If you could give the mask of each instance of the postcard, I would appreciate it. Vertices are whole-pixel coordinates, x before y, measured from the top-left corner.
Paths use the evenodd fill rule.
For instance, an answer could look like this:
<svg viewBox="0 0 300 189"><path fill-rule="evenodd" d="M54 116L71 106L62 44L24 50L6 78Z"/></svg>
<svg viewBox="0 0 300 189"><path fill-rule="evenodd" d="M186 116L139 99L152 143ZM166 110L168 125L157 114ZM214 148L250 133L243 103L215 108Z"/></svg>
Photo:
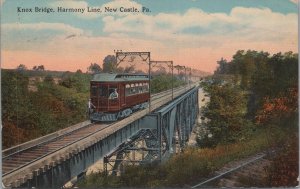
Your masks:
<svg viewBox="0 0 300 189"><path fill-rule="evenodd" d="M265 187L299 187L298 80L298 0L164 0L160 1L146 0L1 0L1 60L2 180L2 188L99 188L124 187L147 188Z"/></svg>

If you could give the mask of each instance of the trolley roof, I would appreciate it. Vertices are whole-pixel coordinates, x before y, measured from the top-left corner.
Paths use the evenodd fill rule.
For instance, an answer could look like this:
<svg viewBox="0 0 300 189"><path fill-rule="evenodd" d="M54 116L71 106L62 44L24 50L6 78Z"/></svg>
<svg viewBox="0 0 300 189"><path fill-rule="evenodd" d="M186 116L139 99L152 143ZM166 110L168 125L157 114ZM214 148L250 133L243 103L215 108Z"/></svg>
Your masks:
<svg viewBox="0 0 300 189"><path fill-rule="evenodd" d="M117 82L134 81L148 81L149 79L148 75L142 74L124 74L106 73L99 73L94 75L92 80L90 81L105 82Z"/></svg>

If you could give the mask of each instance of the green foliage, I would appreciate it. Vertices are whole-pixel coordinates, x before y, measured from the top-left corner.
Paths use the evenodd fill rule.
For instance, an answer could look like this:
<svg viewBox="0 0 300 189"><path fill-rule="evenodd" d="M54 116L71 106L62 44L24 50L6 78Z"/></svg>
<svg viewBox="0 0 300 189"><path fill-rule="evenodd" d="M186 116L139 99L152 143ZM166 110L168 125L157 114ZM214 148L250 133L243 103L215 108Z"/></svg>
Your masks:
<svg viewBox="0 0 300 189"><path fill-rule="evenodd" d="M208 119L207 126L209 131L212 135L211 139L206 138L204 142L198 141L200 146L206 144L210 146L214 146L220 142L234 142L241 139L245 137L243 133L246 126L245 123L247 122L245 118L246 112L246 97L242 90L238 87L226 82L221 83L213 82L207 89L207 91L210 95L210 101L204 111L204 116Z"/></svg>
<svg viewBox="0 0 300 189"><path fill-rule="evenodd" d="M119 177L111 176L107 176L103 173L102 172L100 173L93 173L77 184L80 188L92 188L96 186L98 187L96 188L105 188L112 187L110 188L120 187L122 186L122 182Z"/></svg>
<svg viewBox="0 0 300 189"><path fill-rule="evenodd" d="M101 72L102 70L102 68L96 63L91 63L91 65L87 68L87 72L92 74L96 74ZM78 73L77 71L76 73Z"/></svg>
<svg viewBox="0 0 300 189"><path fill-rule="evenodd" d="M275 98L281 93L285 92L291 88L294 88L298 86L298 55L291 52L282 53L278 53L271 56L268 52L260 52L248 50L248 51L239 50L233 57L232 62L227 62L226 60L222 59L218 62L219 66L215 72L215 76L221 74L230 74L235 76L235 84L238 84L242 88L252 93L249 99L248 104L249 108L248 115L254 117L256 112L262 106L264 97L270 97Z"/></svg>
<svg viewBox="0 0 300 189"><path fill-rule="evenodd" d="M256 103L255 111L261 106L265 97L269 97L273 98L278 97L281 93L285 93L291 88L298 87L298 55L290 52L284 54L278 53L274 55L268 59L267 63L257 65L257 71L254 73L252 85L251 89L255 95L255 105Z"/></svg>
<svg viewBox="0 0 300 189"><path fill-rule="evenodd" d="M219 66L212 78L208 78L200 84L210 97L210 101L205 109L204 116L209 119L207 125L209 132L214 136L211 138L198 139L199 146L209 146L213 147L220 142L234 142L238 140L243 140L251 134L251 130L255 129L255 118L259 117L261 120L267 117L272 117L264 114L266 111L272 114L291 114L295 108L292 104L298 103L294 96L298 95L297 91L298 71L298 55L291 52L283 53L278 53L271 56L267 52L247 51L240 50L236 52L231 62L222 59L218 62ZM277 125L284 122L296 122L290 116L286 119L281 121L277 121ZM283 116L277 115L278 118L285 118L288 116ZM275 110L281 107L281 112ZM273 104L268 104L268 102L273 102Z"/></svg>
<svg viewBox="0 0 300 189"><path fill-rule="evenodd" d="M38 136L38 132L33 129L37 126L36 117L37 116L36 112L32 111L33 105L31 102L30 95L27 88L29 82L28 77L24 75L20 72L8 71L2 71L2 117L3 125L2 144L4 148L21 143Z"/></svg>
<svg viewBox="0 0 300 189"><path fill-rule="evenodd" d="M151 81L151 93L157 93L165 90L172 89L172 79L173 81L174 88L178 87L184 84L185 82L175 77L173 79L171 75L157 75L156 77L155 75Z"/></svg>
<svg viewBox="0 0 300 189"><path fill-rule="evenodd" d="M165 167L158 164L152 163L153 164L138 166L125 166L125 173L120 176L120 180L122 181L123 185L123 186L140 187L155 187L159 185L161 185L162 181L161 179L165 177L167 173Z"/></svg>
<svg viewBox="0 0 300 189"><path fill-rule="evenodd" d="M116 72L117 70L118 65L117 64L117 60L115 56L113 55L109 55L105 57L103 61L103 72L109 73L110 72Z"/></svg>
<svg viewBox="0 0 300 189"><path fill-rule="evenodd" d="M7 148L47 134L58 130L79 122L85 120L86 116L86 103L89 96L89 81L91 76L79 73L73 74L69 73L67 77L75 78L70 88L55 84L53 77L49 72L45 77L43 82L29 83L30 73L26 72L18 72L6 70L2 70L2 100L3 138L3 147ZM37 87L38 91L29 91L28 88L29 84Z"/></svg>
<svg viewBox="0 0 300 189"><path fill-rule="evenodd" d="M27 141L56 131L86 119L86 115L87 101L89 97L89 91L90 81L92 77L90 74L85 74L79 71L75 73L67 72L62 73L45 71L41 72L37 71L30 71L18 72L11 70L2 70L2 110L3 126L3 147L5 148L22 143ZM153 90L157 92L171 88L170 82L172 78L168 76L159 76L154 82L158 82L158 85L154 85ZM182 82L174 78L174 86L176 87L183 83ZM32 81L35 78L45 78L40 81L29 82L29 77ZM34 86L38 91L30 91L28 86ZM60 81L58 84L54 83L55 79ZM165 78L160 81L159 78Z"/></svg>
<svg viewBox="0 0 300 189"><path fill-rule="evenodd" d="M117 60L115 56L113 55L108 55L104 58L103 63L103 72L106 73L137 73L141 72L139 70L135 70L135 66L134 65L126 66L125 68L118 65L122 62L119 62L117 65Z"/></svg>
<svg viewBox="0 0 300 189"><path fill-rule="evenodd" d="M238 143L223 144L219 144L214 148L187 148L184 152L172 156L170 160L163 164L157 164L137 166L125 166L125 172L119 176L110 176L105 178L104 174L97 174L89 176L79 184L79 187L116 187L114 186L123 187L145 187L149 188L160 187L188 187L198 183L204 178L210 177L217 170L223 167L226 163L244 158L270 148L276 144L283 143L289 135L289 131L276 127L273 131L272 136L266 128L257 129L251 137Z"/></svg>
<svg viewBox="0 0 300 189"><path fill-rule="evenodd" d="M42 83L38 89L39 92L32 94L32 101L34 108L31 110L35 112L39 115L37 118L38 122L37 126L41 132L41 135L44 135L53 132L84 120L86 113L86 104L88 97L88 93L77 93L76 89L70 88L66 88L62 86L57 85L53 85L45 83Z"/></svg>
<svg viewBox="0 0 300 189"><path fill-rule="evenodd" d="M73 74L67 72L62 76L62 80L60 81L60 85L61 85L67 88L72 88L77 90L78 92L85 93L89 92L90 81L92 78L92 76L88 74L84 74L80 72L75 72L77 73Z"/></svg>
<svg viewBox="0 0 300 189"><path fill-rule="evenodd" d="M217 64L219 65L215 71L215 74L226 74L230 72L231 70L230 71L230 66L227 61L226 59L221 58L221 60L216 62L218 63Z"/></svg>
<svg viewBox="0 0 300 189"><path fill-rule="evenodd" d="M212 148L216 147L219 141L215 140L212 136L214 136L210 133L208 134L211 136L206 135L203 137L198 136L196 139L197 145L202 148Z"/></svg>

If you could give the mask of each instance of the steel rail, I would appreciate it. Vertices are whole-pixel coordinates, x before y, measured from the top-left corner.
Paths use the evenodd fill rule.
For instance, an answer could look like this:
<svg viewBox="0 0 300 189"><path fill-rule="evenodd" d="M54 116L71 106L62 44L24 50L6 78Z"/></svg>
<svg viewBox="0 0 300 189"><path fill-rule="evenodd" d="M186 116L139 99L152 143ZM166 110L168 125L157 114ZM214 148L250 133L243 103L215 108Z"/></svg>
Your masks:
<svg viewBox="0 0 300 189"><path fill-rule="evenodd" d="M12 153L5 156L2 156L2 162L4 158L5 159L6 159L10 157L11 156L16 155L22 152L28 151L29 150L40 146L48 143L51 142L58 140L59 140L59 139L72 134L72 133L80 130L84 128L87 128L95 124L93 123L89 123L91 124L88 124L82 127L75 130L73 130L69 132L65 133L54 138L52 138L37 144L33 146L28 147Z"/></svg>
<svg viewBox="0 0 300 189"><path fill-rule="evenodd" d="M4 160L9 160L7 159L13 160L14 157L11 156L18 155L23 155L20 153L32 150L37 149L40 147L42 147L52 143L54 143L67 136L71 136L79 132L83 131L85 130L90 132L82 137L81 137L70 142L68 141L66 142L62 140L61 143L60 147L54 147L55 149L48 152L43 155L42 155L37 158L33 158L32 160L20 165L21 166L15 167L10 171L3 173L2 177L3 176L5 176L16 171L16 170L20 169L37 161L64 148L82 140L94 134L95 133L105 129L109 127L114 124L115 124L115 122L110 124L105 125L101 125L101 128L96 130L88 131L94 126L99 126L99 124L92 123L71 131L63 134L59 136L40 143L36 145L21 150L8 155L2 158L2 162L4 162ZM154 101L153 106L154 105L166 100L167 99L161 98L162 97L164 97L168 95L169 91L165 91L163 92L154 96L162 96L156 100ZM180 87L176 89L176 95L185 92L185 87ZM138 111L132 114L133 115L139 112ZM22 158L23 157L18 157L18 159Z"/></svg>
<svg viewBox="0 0 300 189"><path fill-rule="evenodd" d="M267 155L263 153L264 154L260 155L259 156L252 159L244 163L243 163L240 165L233 168L218 175L204 181L198 184L191 187L192 188L196 188L201 186L212 181L220 178L235 171L252 163L265 157Z"/></svg>
<svg viewBox="0 0 300 189"><path fill-rule="evenodd" d="M8 185L13 183L15 179L16 180L25 179L28 175L33 174L33 170L41 168L40 167L39 163L45 164L45 162L49 162L51 167L52 163L52 159L54 164L56 161L60 161L61 158L65 158L65 156L61 156L58 154L62 152L66 153L66 158L72 156L74 152L75 154L81 151L81 147L86 148L87 145L92 145L95 140L100 140L112 134L118 130L124 128L125 124L130 124L135 120L141 118L147 114L147 110L142 110L136 112L127 118L124 119L117 122L111 123L115 126L107 125L96 132L94 131L83 137L70 143L64 146L60 146L60 149L56 149L52 151L48 154L40 157L40 158L32 160L29 164L17 167L14 171L10 171L10 173L7 173L2 177ZM156 101L156 102L160 101L161 103L157 104L155 103L151 110L152 111L158 108L166 103L171 101L170 93L169 95L163 95L165 96ZM177 91L176 96L184 93L187 91L184 89L180 89L182 90ZM26 177L22 177L22 175L18 175L17 169L18 170ZM78 149L78 145L80 142L82 143L80 149ZM56 146L60 144L56 144ZM25 170L30 169L27 171Z"/></svg>
<svg viewBox="0 0 300 189"><path fill-rule="evenodd" d="M85 125L74 130L72 130L63 134L39 143L32 146L30 146L26 148L21 149L18 151L16 151L7 155L2 156L2 159L4 159L17 154L24 151L29 150L38 146L42 145L46 143L51 142L56 139L58 139L66 136L74 132L90 126L94 124L92 123L88 123L90 124ZM171 89L158 93L154 93L156 94L151 95L153 99L154 100L161 97L168 95L168 93L171 93ZM176 91L180 90L185 87L183 86L181 86L175 89ZM66 128L64 129L67 129L72 127L75 125L73 125ZM18 146L14 146L16 147L11 147L14 148L18 148ZM9 149L5 149L4 151L8 150Z"/></svg>
<svg viewBox="0 0 300 189"><path fill-rule="evenodd" d="M29 163L22 164L21 166L17 167L12 170L8 172L3 173L2 177L3 176L5 176L13 172L30 164L35 162L36 161L45 157L64 148L77 142L88 137L94 133L94 132L98 132L105 129L106 128L112 125L114 123L103 126L103 124L101 128L84 136L71 142L67 142L66 144L62 145L56 149L44 154L44 155L37 157L39 158L34 158L33 160L28 162ZM73 131L70 135L75 132L83 129L87 129L89 128L85 127L78 130ZM50 142L55 142L59 139L55 138L54 140L47 143L48 144L52 143ZM90 124L93 126L99 124ZM32 148L40 146L38 145L36 146L35 146ZM3 165L3 161L2 159L2 163ZM67 135L62 135L65 136Z"/></svg>

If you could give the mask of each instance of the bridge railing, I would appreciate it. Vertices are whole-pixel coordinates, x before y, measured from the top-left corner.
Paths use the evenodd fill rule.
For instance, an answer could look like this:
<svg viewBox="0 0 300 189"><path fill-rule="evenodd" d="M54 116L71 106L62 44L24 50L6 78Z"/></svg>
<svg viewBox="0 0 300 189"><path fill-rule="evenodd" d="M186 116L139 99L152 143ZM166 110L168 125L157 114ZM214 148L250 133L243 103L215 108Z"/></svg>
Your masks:
<svg viewBox="0 0 300 189"><path fill-rule="evenodd" d="M21 144L11 147L2 151L2 158L4 158L17 152L32 148L33 147L39 145L37 144L42 144L59 137L72 132L79 129L84 127L90 124L90 122L91 121L87 120L79 123L60 130L41 137L37 138ZM170 89L165 91L153 94L151 97L152 98L161 95L165 93L168 93L172 91L172 89ZM173 89L175 90L179 90L185 87L186 86L180 86L180 87Z"/></svg>
<svg viewBox="0 0 300 189"><path fill-rule="evenodd" d="M89 122L91 121L86 121L79 123L66 128L49 134L32 140L4 150L2 152L2 158L4 158L9 155L11 155L17 152L28 149L38 144L42 144L49 141L54 139L58 137L66 134L81 128L86 126L91 123Z"/></svg>

